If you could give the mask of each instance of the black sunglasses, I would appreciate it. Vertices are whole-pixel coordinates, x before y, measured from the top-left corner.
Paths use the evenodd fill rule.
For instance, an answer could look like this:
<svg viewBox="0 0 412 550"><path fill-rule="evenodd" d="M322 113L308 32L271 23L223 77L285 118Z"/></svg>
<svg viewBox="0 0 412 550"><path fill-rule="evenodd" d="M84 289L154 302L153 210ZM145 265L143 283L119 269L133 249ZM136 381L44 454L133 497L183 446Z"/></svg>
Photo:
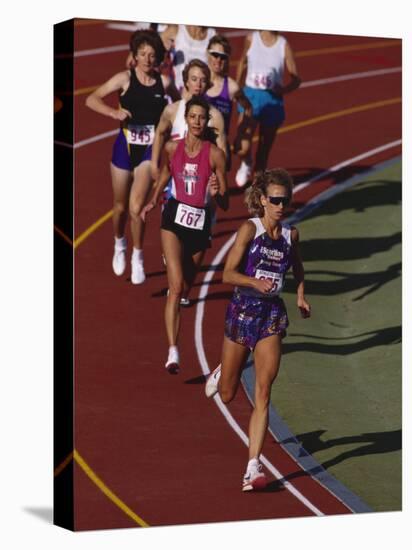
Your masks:
<svg viewBox="0 0 412 550"><path fill-rule="evenodd" d="M270 202L270 203L275 205L279 205L282 203L283 206L287 206L289 204L290 200L290 198L286 196L268 196L267 198Z"/></svg>
<svg viewBox="0 0 412 550"><path fill-rule="evenodd" d="M222 53L214 51L209 51L208 53L212 56L214 57L222 60L226 60L228 56L226 53Z"/></svg>

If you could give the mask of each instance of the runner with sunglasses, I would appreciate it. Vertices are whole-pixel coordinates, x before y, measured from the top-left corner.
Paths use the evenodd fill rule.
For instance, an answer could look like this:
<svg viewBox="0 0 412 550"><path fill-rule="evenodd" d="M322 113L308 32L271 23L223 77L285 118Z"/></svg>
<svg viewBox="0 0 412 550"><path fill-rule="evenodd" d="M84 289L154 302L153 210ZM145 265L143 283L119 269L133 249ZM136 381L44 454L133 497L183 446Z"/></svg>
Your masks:
<svg viewBox="0 0 412 550"><path fill-rule="evenodd" d="M207 48L208 56L208 64L211 74L212 87L206 92L205 96L209 103L221 112L224 118L225 132L228 137L233 103L235 100L244 110L244 114L240 116L238 122L243 121L238 127L235 143L241 140L251 139L250 130L248 136L247 132L250 127L250 118L252 114L252 107L249 101L236 81L227 75L231 47L227 38L221 35L215 35L210 40ZM230 171L230 150L228 146L227 155L227 170Z"/></svg>
<svg viewBox="0 0 412 550"><path fill-rule="evenodd" d="M226 312L225 333L220 364L208 378L205 389L207 397L213 397L218 391L223 402L228 403L234 398L240 381L242 369L251 351L253 351L255 374L255 405L249 422L249 460L243 480L242 491L249 491L265 488L267 481L259 460L267 430L271 387L279 371L281 356L281 343L289 323L284 301L280 298L286 273L291 266L297 285L297 304L303 318L309 317L311 308L304 296L304 271L299 249L299 234L296 228L281 222L286 207L289 203L292 195L292 178L283 168L264 171L246 192L246 203L249 211L256 216L243 223L237 234L235 242L228 255L223 274L223 281L236 287Z"/></svg>

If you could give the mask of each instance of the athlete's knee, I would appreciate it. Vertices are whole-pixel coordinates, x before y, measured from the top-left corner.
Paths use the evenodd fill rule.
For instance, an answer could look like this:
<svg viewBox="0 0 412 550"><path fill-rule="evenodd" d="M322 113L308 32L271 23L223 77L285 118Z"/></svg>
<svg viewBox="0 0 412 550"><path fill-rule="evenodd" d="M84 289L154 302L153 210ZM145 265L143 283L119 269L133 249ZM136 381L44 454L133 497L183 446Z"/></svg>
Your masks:
<svg viewBox="0 0 412 550"><path fill-rule="evenodd" d="M179 279L179 280L169 282L169 294L172 298L179 299L183 293L184 288L184 284L183 279Z"/></svg>
<svg viewBox="0 0 412 550"><path fill-rule="evenodd" d="M134 221L135 220L138 219L143 208L143 201L136 199L130 201L129 209L130 215Z"/></svg>
<svg viewBox="0 0 412 550"><path fill-rule="evenodd" d="M224 385L220 384L219 389L219 394L223 402L223 403L227 404L231 402L235 396L236 392L236 387L235 387L231 385Z"/></svg>
<svg viewBox="0 0 412 550"><path fill-rule="evenodd" d="M256 383L255 390L255 404L256 408L267 408L269 404L270 400L271 389L272 383Z"/></svg>
<svg viewBox="0 0 412 550"><path fill-rule="evenodd" d="M113 206L114 212L115 214L119 215L123 215L127 213L128 212L128 208L126 203L122 201L115 201Z"/></svg>

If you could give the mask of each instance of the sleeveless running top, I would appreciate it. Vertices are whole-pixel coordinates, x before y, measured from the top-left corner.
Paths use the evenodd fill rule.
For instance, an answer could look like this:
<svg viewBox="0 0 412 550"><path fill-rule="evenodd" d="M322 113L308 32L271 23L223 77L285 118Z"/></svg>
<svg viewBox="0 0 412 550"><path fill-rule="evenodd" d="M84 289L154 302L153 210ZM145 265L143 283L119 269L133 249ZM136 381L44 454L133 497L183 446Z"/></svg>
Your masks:
<svg viewBox="0 0 412 550"><path fill-rule="evenodd" d="M219 95L215 96L209 96L206 92L205 97L210 104L220 111L223 116L224 120L225 133L228 134L230 124L230 120L232 109L232 102L229 95L229 81L228 76L224 77L224 81L222 89Z"/></svg>
<svg viewBox="0 0 412 550"><path fill-rule="evenodd" d="M247 74L245 83L248 87L265 90L273 88L275 84L282 85L285 59L285 48L287 41L283 36L278 35L277 39L273 46L269 47L264 44L260 36L259 30L252 33L252 39L250 47L247 53Z"/></svg>
<svg viewBox="0 0 412 550"><path fill-rule="evenodd" d="M140 83L136 75L135 70L130 70L130 84L125 94L121 95L119 99L122 108L126 109L131 112L132 118L127 120L126 125L152 125L157 126L163 110L167 103L165 96L165 92L160 74L156 73L154 75L155 83L151 86L146 86Z"/></svg>
<svg viewBox="0 0 412 550"><path fill-rule="evenodd" d="M292 249L291 234L291 227L287 224L281 223L282 230L280 237L276 240L271 238L267 233L262 222L261 218L251 218L248 220L255 224L256 228L255 236L249 245L242 260L240 272L248 276L260 279L266 279L270 280L274 283L271 293L261 293L252 288L239 286L237 289L241 294L268 298L273 297L279 294L283 288L285 275L291 265L291 253Z"/></svg>
<svg viewBox="0 0 412 550"><path fill-rule="evenodd" d="M207 46L211 37L216 34L216 30L213 28L207 28L206 37L202 40L193 39L188 32L185 25L178 25L178 30L174 42L174 49L173 53L174 59L175 84L178 90L180 90L184 87L182 75L183 70L186 64L193 59L199 59L207 63Z"/></svg>
<svg viewBox="0 0 412 550"><path fill-rule="evenodd" d="M172 125L171 134L171 138L173 141L182 139L186 136L187 130L187 125L185 119L185 111L186 101L182 99L183 100L179 100L179 103L175 118Z"/></svg>
<svg viewBox="0 0 412 550"><path fill-rule="evenodd" d="M209 201L208 185L209 178L212 172L210 165L210 142L204 141L201 149L195 158L188 156L185 150L185 140L181 139L178 144L174 154L170 162L170 167L172 178L171 194L177 200L191 206L198 207L204 207Z"/></svg>

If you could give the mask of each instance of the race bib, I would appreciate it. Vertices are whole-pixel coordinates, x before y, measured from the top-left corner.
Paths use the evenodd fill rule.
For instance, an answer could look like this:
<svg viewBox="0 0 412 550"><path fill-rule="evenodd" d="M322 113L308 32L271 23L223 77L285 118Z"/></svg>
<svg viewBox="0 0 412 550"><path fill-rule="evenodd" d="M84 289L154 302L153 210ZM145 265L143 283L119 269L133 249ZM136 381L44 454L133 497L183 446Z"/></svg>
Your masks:
<svg viewBox="0 0 412 550"><path fill-rule="evenodd" d="M127 142L130 144L144 146L150 145L154 142L155 129L155 125L128 125L127 130Z"/></svg>
<svg viewBox="0 0 412 550"><path fill-rule="evenodd" d="M201 230L204 228L205 220L205 209L190 206L180 203L178 206L175 218L175 223L187 228L192 229Z"/></svg>
<svg viewBox="0 0 412 550"><path fill-rule="evenodd" d="M257 269L256 271L255 278L262 280L268 280L272 282L273 286L269 294L279 294L283 287L284 283L284 279L283 275L278 273L274 273L269 271Z"/></svg>
<svg viewBox="0 0 412 550"><path fill-rule="evenodd" d="M259 89L272 89L273 86L275 82L274 81L274 77L273 73L266 74L262 73L253 73L251 76L251 82L253 82L253 87Z"/></svg>

